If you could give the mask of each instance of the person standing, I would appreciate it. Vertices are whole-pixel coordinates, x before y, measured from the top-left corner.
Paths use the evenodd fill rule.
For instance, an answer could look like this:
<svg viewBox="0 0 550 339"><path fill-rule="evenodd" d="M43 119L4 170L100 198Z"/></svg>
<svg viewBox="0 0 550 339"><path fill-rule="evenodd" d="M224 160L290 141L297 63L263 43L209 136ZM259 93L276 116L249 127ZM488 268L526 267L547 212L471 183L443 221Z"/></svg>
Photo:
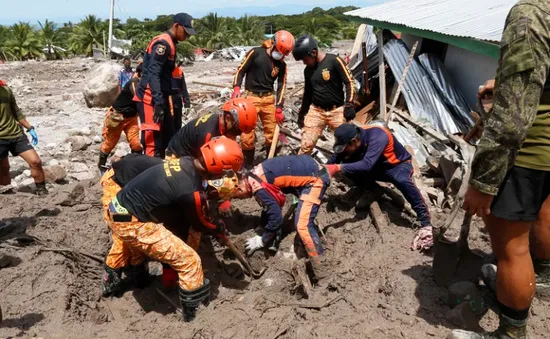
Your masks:
<svg viewBox="0 0 550 339"><path fill-rule="evenodd" d="M124 67L120 70L119 75L118 84L119 82L119 91L122 91L125 85L133 78L134 74L134 70L131 65L131 61L129 57L124 57L123 62Z"/></svg>
<svg viewBox="0 0 550 339"><path fill-rule="evenodd" d="M470 183L463 206L468 213L482 217L490 235L492 248L497 260L492 276L487 274L491 267L484 266L481 271L489 288L495 289L500 311L500 325L496 331L483 333L455 330L446 338L453 339L527 339L527 321L533 297L540 289L548 289L550 284L550 154L550 83L548 76L550 69L550 3L545 0L521 0L511 9L506 21L501 42L499 65L494 84L493 107L485 122L484 131L477 148L472 164ZM491 81L480 92L480 97L487 91L491 91Z"/></svg>
<svg viewBox="0 0 550 339"><path fill-rule="evenodd" d="M178 41L183 41L196 33L193 27L192 17L186 13L180 13L173 16L173 23L169 30L151 40L145 52L143 60L143 73L134 100L138 101L138 109L140 120L141 138L145 154L156 157L164 158L166 146L174 134L173 114L170 110L170 96L178 92L174 87L174 79L179 73L176 63L176 45Z"/></svg>
<svg viewBox="0 0 550 339"><path fill-rule="evenodd" d="M337 55L325 53L319 50L317 41L311 35L303 35L297 39L293 52L294 57L296 61L302 61L306 66L304 71L305 85L302 103L298 118L298 125L303 129L300 154L311 154L324 128L328 125L333 131L343 123L355 118L354 100L355 94L354 81L344 61Z"/></svg>
<svg viewBox="0 0 550 339"><path fill-rule="evenodd" d="M25 128L32 138L32 143L35 147L38 143L38 137L34 127L28 122L18 106L12 91L3 80L0 80L0 161L2 165L0 168L2 172L0 176L4 182L0 183L3 185L9 185L9 163L7 159L10 152L13 156L19 156L25 160L30 166L31 174L35 182L36 188L35 193L40 196L48 194L46 187L44 171L42 167L42 161L24 133L22 128Z"/></svg>
<svg viewBox="0 0 550 339"><path fill-rule="evenodd" d="M286 88L287 68L284 58L292 52L294 45L294 38L292 34L283 30L275 32L272 40L266 40L262 46L251 49L246 55L244 60L238 68L234 78L232 98L237 98L241 96L241 85L246 75L245 92L242 96L251 99L256 107L263 126L266 152L268 153L271 146L276 124L284 122L284 97ZM253 166L255 150L255 131L241 135L241 142L245 159L245 165L249 168ZM274 84L277 79L277 92L274 96Z"/></svg>

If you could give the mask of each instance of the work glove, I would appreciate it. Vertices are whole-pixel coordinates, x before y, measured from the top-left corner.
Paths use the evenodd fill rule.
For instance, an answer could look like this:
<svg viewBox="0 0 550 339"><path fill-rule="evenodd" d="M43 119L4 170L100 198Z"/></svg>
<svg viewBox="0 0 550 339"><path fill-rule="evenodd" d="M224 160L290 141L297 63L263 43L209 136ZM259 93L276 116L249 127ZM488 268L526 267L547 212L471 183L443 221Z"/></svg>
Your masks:
<svg viewBox="0 0 550 339"><path fill-rule="evenodd" d="M298 118L297 123L299 128L304 128L304 122L305 116L299 115Z"/></svg>
<svg viewBox="0 0 550 339"><path fill-rule="evenodd" d="M419 228L416 232L415 236L412 242L411 247L412 250L426 251L430 249L434 245L433 228L432 226L424 226L426 227Z"/></svg>
<svg viewBox="0 0 550 339"><path fill-rule="evenodd" d="M225 218L231 218L232 216L231 205L231 201L223 201L218 207L220 215Z"/></svg>
<svg viewBox="0 0 550 339"><path fill-rule="evenodd" d="M216 225L215 236L218 239L224 238L226 235L226 227L224 221L218 218L215 222L214 224Z"/></svg>
<svg viewBox="0 0 550 339"><path fill-rule="evenodd" d="M344 116L347 122L348 122L354 119L356 115L355 109L354 108L352 104L346 104L344 108Z"/></svg>
<svg viewBox="0 0 550 339"><path fill-rule="evenodd" d="M275 113L276 122L280 125L284 122L285 118L285 116L282 107L277 107Z"/></svg>
<svg viewBox="0 0 550 339"><path fill-rule="evenodd" d="M159 124L163 121L164 117L164 109L163 105L156 105L154 108L154 114L153 119L155 123Z"/></svg>
<svg viewBox="0 0 550 339"><path fill-rule="evenodd" d="M263 241L261 236L257 235L253 237L248 239L245 244L245 248L247 255L250 255L255 252L255 251L264 247Z"/></svg>
<svg viewBox="0 0 550 339"><path fill-rule="evenodd" d="M187 98L183 98L184 106L184 108L188 109L191 108L191 102L189 97L185 97Z"/></svg>
<svg viewBox="0 0 550 339"><path fill-rule="evenodd" d="M325 167L331 178L335 176L334 175L340 172L341 170L341 169L340 165L336 164L328 164L330 165L325 165Z"/></svg>
<svg viewBox="0 0 550 339"><path fill-rule="evenodd" d="M35 147L38 143L38 137L34 128L32 125L28 131L32 138L32 143Z"/></svg>
<svg viewBox="0 0 550 339"><path fill-rule="evenodd" d="M240 90L241 90L239 86L235 86L234 89L234 90L231 96L231 99L238 98L242 95L241 94Z"/></svg>

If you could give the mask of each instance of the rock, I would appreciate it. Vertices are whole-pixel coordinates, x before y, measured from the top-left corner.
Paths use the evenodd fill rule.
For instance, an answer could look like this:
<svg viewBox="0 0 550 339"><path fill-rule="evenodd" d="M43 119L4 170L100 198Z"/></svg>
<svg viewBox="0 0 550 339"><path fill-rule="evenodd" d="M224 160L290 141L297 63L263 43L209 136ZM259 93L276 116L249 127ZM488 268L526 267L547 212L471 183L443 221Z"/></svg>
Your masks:
<svg viewBox="0 0 550 339"><path fill-rule="evenodd" d="M448 302L451 307L454 307L463 303L469 304L470 308L475 314L480 315L485 312L487 308L483 300L482 293L479 291L474 283L467 281L462 281L451 284L448 289L449 293L448 298Z"/></svg>
<svg viewBox="0 0 550 339"><path fill-rule="evenodd" d="M28 169L27 169L23 171L23 176L26 178L30 178L31 176L31 171Z"/></svg>
<svg viewBox="0 0 550 339"><path fill-rule="evenodd" d="M123 150L119 149L114 153L114 155L112 156L116 157L121 158L128 154L129 153Z"/></svg>
<svg viewBox="0 0 550 339"><path fill-rule="evenodd" d="M79 183L69 185L65 187L61 186L63 187L61 191L58 195L58 199L55 203L56 205L67 206L73 206L79 204L83 201L85 194L85 190L83 185Z"/></svg>
<svg viewBox="0 0 550 339"><path fill-rule="evenodd" d="M480 331L479 320L469 306L468 302L464 302L447 312L446 319L451 322L455 325L459 327L467 330Z"/></svg>
<svg viewBox="0 0 550 339"><path fill-rule="evenodd" d="M120 69L119 65L112 63L101 63L91 71L92 77L88 79L83 91L84 98L88 107L90 108L95 107L108 107L112 105L119 93L118 84L118 73Z"/></svg>
<svg viewBox="0 0 550 339"><path fill-rule="evenodd" d="M55 159L52 159L48 161L48 166L55 166L60 165L59 161Z"/></svg>
<svg viewBox="0 0 550 339"><path fill-rule="evenodd" d="M74 173L81 173L88 172L89 170L88 166L86 164L78 162L73 162L71 165L71 171L70 169L71 175Z"/></svg>
<svg viewBox="0 0 550 339"><path fill-rule="evenodd" d="M52 166L45 166L44 169L46 181L52 183L56 183L65 179L67 175L67 172L64 167L63 167L59 165L56 165Z"/></svg>
<svg viewBox="0 0 550 339"><path fill-rule="evenodd" d="M81 127L83 128L78 128L70 129L67 133L71 136L87 136L91 135L91 129L88 127Z"/></svg>
<svg viewBox="0 0 550 339"><path fill-rule="evenodd" d="M93 142L97 144L101 143L103 140L101 136L97 135L93 137Z"/></svg>
<svg viewBox="0 0 550 339"><path fill-rule="evenodd" d="M81 136L73 136L69 138L69 140L71 144L71 150L74 151L85 150L91 142L92 141L88 138Z"/></svg>
<svg viewBox="0 0 550 339"><path fill-rule="evenodd" d="M35 183L33 178L27 178L25 179L24 179L17 185L19 189L23 187L27 187L34 186Z"/></svg>
<svg viewBox="0 0 550 339"><path fill-rule="evenodd" d="M70 176L79 181L90 180L95 178L95 173L89 172L82 172L78 173L71 173Z"/></svg>
<svg viewBox="0 0 550 339"><path fill-rule="evenodd" d="M44 147L47 149L55 149L57 146L57 144L55 143L49 143Z"/></svg>

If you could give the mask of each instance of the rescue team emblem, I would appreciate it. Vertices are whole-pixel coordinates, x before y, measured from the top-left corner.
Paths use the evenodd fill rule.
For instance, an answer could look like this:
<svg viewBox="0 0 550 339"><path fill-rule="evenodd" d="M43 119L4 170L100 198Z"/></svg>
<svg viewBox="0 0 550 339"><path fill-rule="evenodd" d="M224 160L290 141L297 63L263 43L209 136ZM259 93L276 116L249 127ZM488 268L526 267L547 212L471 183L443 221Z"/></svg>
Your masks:
<svg viewBox="0 0 550 339"><path fill-rule="evenodd" d="M323 69L322 74L323 80L328 81L329 81L331 76L330 75L330 71L327 69Z"/></svg>
<svg viewBox="0 0 550 339"><path fill-rule="evenodd" d="M166 47L163 45L159 45L156 50L156 54L159 55L164 55L166 50Z"/></svg>
<svg viewBox="0 0 550 339"><path fill-rule="evenodd" d="M272 71L272 74L271 74L273 78L277 77L279 73L279 69L278 67L274 67Z"/></svg>

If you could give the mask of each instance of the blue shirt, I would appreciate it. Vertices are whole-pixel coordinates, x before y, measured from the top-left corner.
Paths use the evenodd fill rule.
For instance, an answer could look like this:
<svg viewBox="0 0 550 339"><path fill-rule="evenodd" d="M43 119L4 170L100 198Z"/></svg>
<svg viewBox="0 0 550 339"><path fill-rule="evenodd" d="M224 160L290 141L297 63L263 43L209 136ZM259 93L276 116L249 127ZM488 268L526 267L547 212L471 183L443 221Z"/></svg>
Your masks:
<svg viewBox="0 0 550 339"><path fill-rule="evenodd" d="M131 68L128 70L125 68L123 68L119 73L119 78L118 83L119 81L119 85L122 89L126 84L127 82L131 80L134 74L134 72L133 68Z"/></svg>

